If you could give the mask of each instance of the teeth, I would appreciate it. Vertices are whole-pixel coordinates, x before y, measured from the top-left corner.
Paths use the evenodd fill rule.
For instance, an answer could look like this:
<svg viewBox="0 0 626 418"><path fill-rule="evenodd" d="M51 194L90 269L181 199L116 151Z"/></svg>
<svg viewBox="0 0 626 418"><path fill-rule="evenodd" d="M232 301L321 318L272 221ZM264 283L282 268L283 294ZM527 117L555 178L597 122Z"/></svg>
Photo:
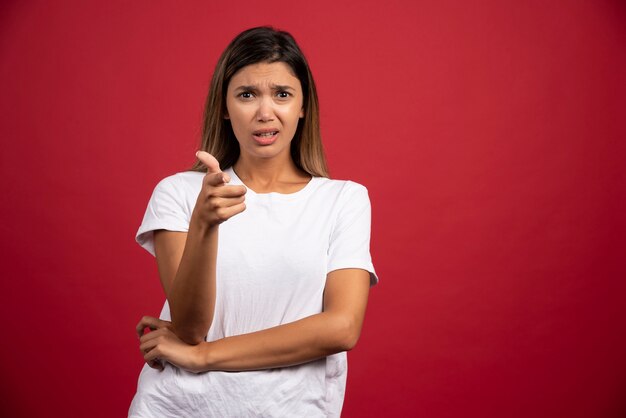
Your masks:
<svg viewBox="0 0 626 418"><path fill-rule="evenodd" d="M270 137L274 136L277 132L268 132L264 133L259 133L255 135L257 136L266 137Z"/></svg>

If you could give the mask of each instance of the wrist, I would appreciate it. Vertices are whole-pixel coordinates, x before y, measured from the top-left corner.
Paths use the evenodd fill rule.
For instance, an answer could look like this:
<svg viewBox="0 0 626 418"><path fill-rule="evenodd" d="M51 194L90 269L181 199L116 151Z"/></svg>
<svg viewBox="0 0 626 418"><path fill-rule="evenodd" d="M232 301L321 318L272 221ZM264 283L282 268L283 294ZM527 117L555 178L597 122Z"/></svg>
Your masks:
<svg viewBox="0 0 626 418"><path fill-rule="evenodd" d="M196 346L197 351L196 356L197 368L198 372L205 372L214 370L214 362L215 364L213 349L213 343L209 342L202 342Z"/></svg>
<svg viewBox="0 0 626 418"><path fill-rule="evenodd" d="M208 236L217 233L219 227L219 223L210 223L208 220L204 219L194 210L191 217L189 227L190 233L192 230L197 232L204 236Z"/></svg>

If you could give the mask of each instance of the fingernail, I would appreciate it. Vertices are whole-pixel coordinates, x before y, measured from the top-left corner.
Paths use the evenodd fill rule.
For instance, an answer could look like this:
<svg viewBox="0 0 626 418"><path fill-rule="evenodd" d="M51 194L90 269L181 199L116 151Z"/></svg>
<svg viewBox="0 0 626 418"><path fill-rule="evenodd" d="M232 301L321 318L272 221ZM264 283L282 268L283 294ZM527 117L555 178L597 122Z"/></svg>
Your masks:
<svg viewBox="0 0 626 418"><path fill-rule="evenodd" d="M198 158L199 152L198 150L195 154L196 158L197 156Z"/></svg>

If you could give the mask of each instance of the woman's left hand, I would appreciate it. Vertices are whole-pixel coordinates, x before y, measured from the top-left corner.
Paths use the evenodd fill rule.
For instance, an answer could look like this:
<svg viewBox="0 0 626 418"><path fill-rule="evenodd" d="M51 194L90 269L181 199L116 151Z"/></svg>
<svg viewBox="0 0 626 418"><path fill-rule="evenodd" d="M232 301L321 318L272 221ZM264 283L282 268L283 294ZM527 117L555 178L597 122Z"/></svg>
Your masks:
<svg viewBox="0 0 626 418"><path fill-rule="evenodd" d="M140 339L140 350L147 364L151 367L159 370L163 370L163 366L162 361L166 361L180 368L196 373L202 371L202 343L197 345L191 345L184 342L171 330L171 322L148 316L144 316L138 324L136 329ZM151 330L144 334L146 328Z"/></svg>

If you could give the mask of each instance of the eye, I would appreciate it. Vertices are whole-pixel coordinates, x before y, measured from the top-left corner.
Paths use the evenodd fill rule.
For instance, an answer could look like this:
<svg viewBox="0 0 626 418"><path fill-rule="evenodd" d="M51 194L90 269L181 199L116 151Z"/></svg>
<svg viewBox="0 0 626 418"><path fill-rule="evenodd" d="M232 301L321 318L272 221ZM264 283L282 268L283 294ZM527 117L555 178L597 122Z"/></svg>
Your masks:
<svg viewBox="0 0 626 418"><path fill-rule="evenodd" d="M281 91L277 93L277 96L282 99L285 99L291 96L291 93L285 91Z"/></svg>
<svg viewBox="0 0 626 418"><path fill-rule="evenodd" d="M252 98L252 93L250 92L242 92L237 96L243 99L248 99Z"/></svg>

